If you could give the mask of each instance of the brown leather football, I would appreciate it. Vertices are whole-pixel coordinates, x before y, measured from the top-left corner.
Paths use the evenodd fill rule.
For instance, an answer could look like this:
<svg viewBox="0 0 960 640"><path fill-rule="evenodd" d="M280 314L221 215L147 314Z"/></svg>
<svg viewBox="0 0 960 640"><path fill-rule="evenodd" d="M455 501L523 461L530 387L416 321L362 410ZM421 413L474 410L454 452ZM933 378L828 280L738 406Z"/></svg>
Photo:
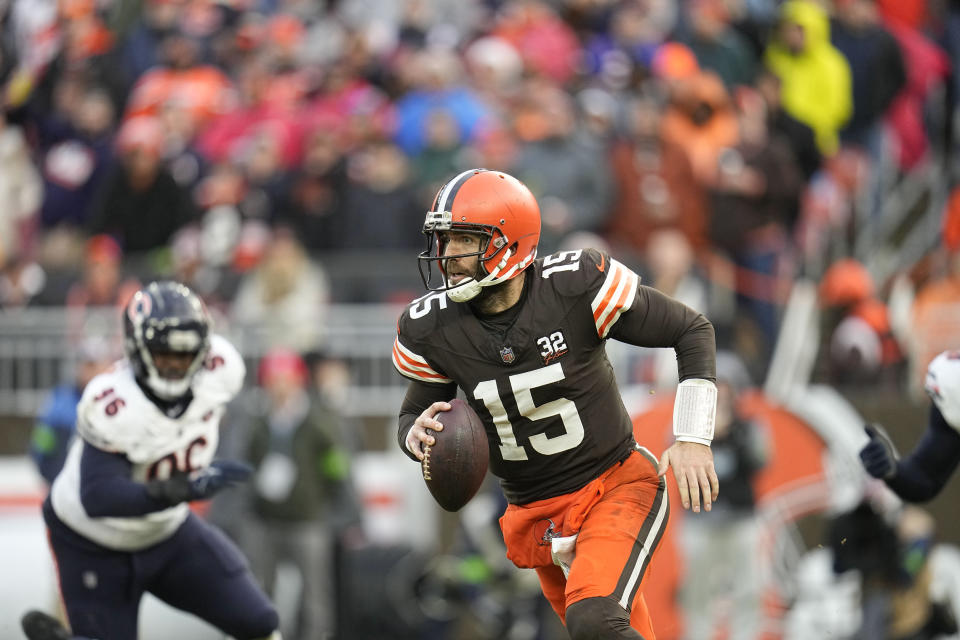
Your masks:
<svg viewBox="0 0 960 640"><path fill-rule="evenodd" d="M435 439L435 444L424 447L425 456L421 464L424 480L432 496L443 509L453 512L462 508L477 492L483 481L488 468L489 458L488 440L481 420L475 411L460 398L450 400L451 410L438 413L435 417L445 427L440 431L427 430Z"/></svg>

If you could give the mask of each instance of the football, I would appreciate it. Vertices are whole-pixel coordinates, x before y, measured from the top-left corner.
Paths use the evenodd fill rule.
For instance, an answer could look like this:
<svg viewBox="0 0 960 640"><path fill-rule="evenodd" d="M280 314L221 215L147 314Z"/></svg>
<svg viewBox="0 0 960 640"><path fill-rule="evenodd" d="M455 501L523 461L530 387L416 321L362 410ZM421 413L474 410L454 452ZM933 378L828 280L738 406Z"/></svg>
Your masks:
<svg viewBox="0 0 960 640"><path fill-rule="evenodd" d="M476 494L484 479L489 463L488 440L481 420L474 410L460 398L451 400L451 409L437 414L435 418L445 426L442 431L427 430L435 439L435 444L424 447L424 458L421 465L424 480L430 492L438 504L447 511L458 511Z"/></svg>

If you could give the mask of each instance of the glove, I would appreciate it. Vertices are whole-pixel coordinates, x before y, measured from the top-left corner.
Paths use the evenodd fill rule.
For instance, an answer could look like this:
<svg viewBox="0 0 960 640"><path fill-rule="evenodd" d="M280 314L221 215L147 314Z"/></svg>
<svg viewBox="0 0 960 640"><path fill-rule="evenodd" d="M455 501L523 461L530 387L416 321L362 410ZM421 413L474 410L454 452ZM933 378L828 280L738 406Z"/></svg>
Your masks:
<svg viewBox="0 0 960 640"><path fill-rule="evenodd" d="M187 501L208 499L226 487L247 480L253 472L253 468L245 462L229 460L217 460L207 467L185 474L177 474L166 480L157 480L147 483L147 491L152 496L163 500L172 505Z"/></svg>
<svg viewBox="0 0 960 640"><path fill-rule="evenodd" d="M888 479L896 474L899 454L895 446L887 433L882 426L876 423L865 424L865 430L870 439L867 445L860 451L859 455L865 469L873 478Z"/></svg>
<svg viewBox="0 0 960 640"><path fill-rule="evenodd" d="M229 460L213 461L210 466L193 472L188 475L192 500L208 499L224 488L247 480L253 472L253 468L245 462Z"/></svg>

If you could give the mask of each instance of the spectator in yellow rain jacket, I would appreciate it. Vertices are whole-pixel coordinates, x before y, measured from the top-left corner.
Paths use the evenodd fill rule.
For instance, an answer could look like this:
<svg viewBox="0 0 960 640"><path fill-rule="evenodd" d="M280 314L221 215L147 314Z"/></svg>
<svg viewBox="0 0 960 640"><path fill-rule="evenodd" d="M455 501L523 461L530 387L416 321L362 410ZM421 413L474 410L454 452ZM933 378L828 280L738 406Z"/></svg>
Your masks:
<svg viewBox="0 0 960 640"><path fill-rule="evenodd" d="M808 0L790 0L782 5L779 30L765 52L764 60L767 67L782 80L781 94L783 108L792 116L814 130L818 147L824 155L832 155L838 148L838 132L852 115L852 84L850 67L846 59L830 42L828 16L820 6Z"/></svg>

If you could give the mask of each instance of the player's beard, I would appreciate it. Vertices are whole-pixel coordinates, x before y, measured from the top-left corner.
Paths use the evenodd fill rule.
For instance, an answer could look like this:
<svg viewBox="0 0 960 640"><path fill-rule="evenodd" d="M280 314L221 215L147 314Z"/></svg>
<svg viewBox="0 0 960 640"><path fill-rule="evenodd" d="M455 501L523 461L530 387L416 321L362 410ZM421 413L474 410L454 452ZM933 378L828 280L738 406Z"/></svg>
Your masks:
<svg viewBox="0 0 960 640"><path fill-rule="evenodd" d="M469 302L472 307L483 314L487 315L498 312L496 310L501 306L501 302L507 298L509 280L496 284L483 287L476 297ZM487 275L478 268L477 278L481 279ZM518 277L523 278L527 274L521 273ZM507 309L499 309L499 311L504 311Z"/></svg>
<svg viewBox="0 0 960 640"><path fill-rule="evenodd" d="M497 299L502 291L503 285L502 283L499 284L483 287L474 299L470 301L470 304L475 306L478 310L483 311L487 308L490 308Z"/></svg>

